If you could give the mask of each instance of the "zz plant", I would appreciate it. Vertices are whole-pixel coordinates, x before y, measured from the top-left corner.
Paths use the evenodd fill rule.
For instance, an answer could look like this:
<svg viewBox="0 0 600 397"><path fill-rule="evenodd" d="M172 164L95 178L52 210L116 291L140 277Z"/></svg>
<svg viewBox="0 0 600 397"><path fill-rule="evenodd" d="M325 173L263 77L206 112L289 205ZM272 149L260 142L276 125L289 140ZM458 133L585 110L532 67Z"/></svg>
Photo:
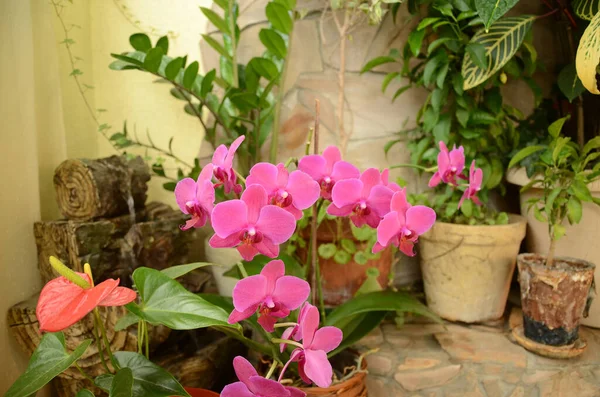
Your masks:
<svg viewBox="0 0 600 397"><path fill-rule="evenodd" d="M551 124L548 130L551 140L547 145L539 145L526 147L517 153L511 160L509 167L517 165L531 156L537 156L533 164L534 175L531 181L521 189L522 192L534 188L542 188L544 193L540 196L533 197L528 200L528 210L533 210L534 215L537 220L548 224L549 237L551 242L546 261L547 266L552 266L557 241L566 234L565 221L572 225L578 224L582 220L583 204L587 202L600 205L600 199L592 196L589 189L588 184L600 179L600 163L596 162L600 155L600 136L590 140L582 149L568 137L561 136L561 130L567 118L562 118Z"/></svg>
<svg viewBox="0 0 600 397"><path fill-rule="evenodd" d="M270 25L260 30L259 37L266 50L261 56L252 58L247 64L240 64L236 56L242 30L238 27L239 5L235 0L219 0L214 3L220 8L219 12L201 6L201 11L217 30L203 35L203 39L219 54L219 68L210 70L200 75L198 61L188 62L188 56L168 56L169 42L166 36L162 37L153 45L149 37L141 33L132 35L129 39L134 51L111 55L117 60L109 66L115 70L139 70L150 74L172 85L170 92L176 98L184 102L185 112L198 118L205 133L205 138L214 149L222 143L230 143L242 135L247 137L237 152L240 172L246 172L261 159L261 149L271 134L271 149L270 154L273 162L277 146L277 121L281 104L281 86L284 80L290 39L296 17L294 0L275 0L268 3L265 10ZM110 139L122 149L136 144L125 128L122 132L114 134ZM196 179L201 169L197 161L188 175L182 168L178 168L177 181L186 176ZM160 161L152 167L156 175L165 176L165 169ZM175 182L169 182L163 186L171 191L175 188ZM205 121L203 114L206 110L211 116L211 121Z"/></svg>

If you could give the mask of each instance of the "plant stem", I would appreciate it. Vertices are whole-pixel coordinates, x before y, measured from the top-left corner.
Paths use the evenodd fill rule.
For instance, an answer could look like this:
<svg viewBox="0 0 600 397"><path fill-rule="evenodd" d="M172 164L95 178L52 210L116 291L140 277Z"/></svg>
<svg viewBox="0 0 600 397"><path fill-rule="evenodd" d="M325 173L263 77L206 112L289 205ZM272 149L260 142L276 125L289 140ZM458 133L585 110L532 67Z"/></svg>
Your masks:
<svg viewBox="0 0 600 397"><path fill-rule="evenodd" d="M281 344L279 343L288 344L304 349L303 345L298 342L297 342L290 340L283 339L277 338L272 338L270 341L275 344Z"/></svg>
<svg viewBox="0 0 600 397"><path fill-rule="evenodd" d="M248 274L242 262L240 261L236 263L236 264L243 278L247 278L248 276Z"/></svg>
<svg viewBox="0 0 600 397"><path fill-rule="evenodd" d="M556 240L553 236L552 231L553 233L553 228L554 227L550 226L551 232L551 241L548 254L546 260L546 265L547 267L551 267L553 265L555 253L556 245Z"/></svg>
<svg viewBox="0 0 600 397"><path fill-rule="evenodd" d="M97 321L99 330L107 352L110 360L113 365L116 369L118 369L118 365L112 353L111 349L110 344L107 337L104 325L103 324L99 313L98 308L94 308L94 310L93 311Z"/></svg>
<svg viewBox="0 0 600 397"><path fill-rule="evenodd" d="M291 322L286 322L282 323L277 323L273 326L276 328L291 327L298 325L297 323Z"/></svg>
<svg viewBox="0 0 600 397"><path fill-rule="evenodd" d="M430 169L422 166L411 164L397 164L389 167L389 169L404 168L409 168L418 169L422 171L429 172L430 172Z"/></svg>
<svg viewBox="0 0 600 397"><path fill-rule="evenodd" d="M233 87L236 88L238 87L239 83L238 73L236 39L236 23L234 17L234 6L235 0L229 0L228 3L229 20L228 18L231 41L232 51L231 57L232 55L233 73Z"/></svg>
<svg viewBox="0 0 600 397"><path fill-rule="evenodd" d="M74 365L83 376L94 385L95 384L94 379L87 374L77 363L76 361L74 364Z"/></svg>
<svg viewBox="0 0 600 397"><path fill-rule="evenodd" d="M305 155L309 155L310 153L310 149L311 141L313 138L314 133L314 129L311 127L309 131L308 139L307 140L305 144Z"/></svg>
<svg viewBox="0 0 600 397"><path fill-rule="evenodd" d="M137 326L137 334L138 354L140 354L140 356L143 352L142 348L143 346L143 334L142 330L143 326L142 324L144 320L139 320Z"/></svg>
<svg viewBox="0 0 600 397"><path fill-rule="evenodd" d="M107 373L111 373L111 372L105 360L104 353L104 349L102 345L102 341L99 335L99 325L96 317L94 314L94 326L92 330L96 343L99 355L103 366L107 372Z"/></svg>
<svg viewBox="0 0 600 397"><path fill-rule="evenodd" d="M312 208L311 229L311 236L310 240L311 252L311 275L312 303L316 306L318 301L317 276L318 259L317 256L317 232L318 210L314 204ZM319 100L315 100L315 121L313 139L313 153L318 155L318 141L320 117L320 104Z"/></svg>
<svg viewBox="0 0 600 397"><path fill-rule="evenodd" d="M348 24L348 11L344 10L344 23L339 31L340 43L339 55L340 57L340 68L338 72L338 96L337 111L338 127L340 138L340 143L342 155L343 157L345 155L349 137L346 133L344 126L344 116L345 94L345 82L346 60L346 48Z"/></svg>
<svg viewBox="0 0 600 397"><path fill-rule="evenodd" d="M245 337L240 331L237 331L227 326L214 326L213 328L231 337L240 341L250 348L259 352L267 355L272 353L271 349L267 346L253 340Z"/></svg>
<svg viewBox="0 0 600 397"><path fill-rule="evenodd" d="M278 365L277 361L274 360L268 372L265 376L266 379L270 379L271 375L272 376L276 369Z"/></svg>
<svg viewBox="0 0 600 397"><path fill-rule="evenodd" d="M144 325L144 336L145 344L146 358L150 360L149 342L148 323L145 321L143 321Z"/></svg>

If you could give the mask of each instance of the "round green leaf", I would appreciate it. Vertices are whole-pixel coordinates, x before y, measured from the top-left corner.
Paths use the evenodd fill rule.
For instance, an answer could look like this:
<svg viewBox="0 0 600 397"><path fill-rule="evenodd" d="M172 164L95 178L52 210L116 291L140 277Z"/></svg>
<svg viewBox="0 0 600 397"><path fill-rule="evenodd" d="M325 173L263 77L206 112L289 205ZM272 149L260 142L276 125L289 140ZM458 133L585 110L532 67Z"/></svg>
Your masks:
<svg viewBox="0 0 600 397"><path fill-rule="evenodd" d="M357 251L354 255L354 257L353 257L355 262L360 265L364 265L368 262L368 258L365 252L361 251Z"/></svg>
<svg viewBox="0 0 600 397"><path fill-rule="evenodd" d="M355 253L357 250L355 243L352 240L348 239L341 239L340 242L341 245L344 250L351 254Z"/></svg>
<svg viewBox="0 0 600 397"><path fill-rule="evenodd" d="M328 244L323 244L319 245L318 250L319 256L320 256L325 259L328 259L333 257L337 251L337 247L335 244L331 243L326 243Z"/></svg>
<svg viewBox="0 0 600 397"><path fill-rule="evenodd" d="M140 51L146 53L152 48L152 44L150 38L146 34L142 33L137 33L130 36L129 41L132 46L135 50Z"/></svg>
<svg viewBox="0 0 600 397"><path fill-rule="evenodd" d="M335 253L333 258L336 263L341 264L347 264L351 259L352 258L350 254L344 250L337 250Z"/></svg>

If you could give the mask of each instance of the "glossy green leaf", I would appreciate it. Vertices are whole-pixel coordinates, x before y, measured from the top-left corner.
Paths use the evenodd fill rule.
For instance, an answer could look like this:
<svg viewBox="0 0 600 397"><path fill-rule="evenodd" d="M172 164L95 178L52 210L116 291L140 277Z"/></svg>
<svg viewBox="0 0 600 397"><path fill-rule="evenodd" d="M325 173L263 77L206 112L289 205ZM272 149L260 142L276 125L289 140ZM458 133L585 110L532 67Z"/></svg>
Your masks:
<svg viewBox="0 0 600 397"><path fill-rule="evenodd" d="M157 48L153 48L148 51L144 60L143 65L144 69L152 73L157 73L162 61L162 58L164 54L162 48L158 47Z"/></svg>
<svg viewBox="0 0 600 397"><path fill-rule="evenodd" d="M95 397L93 393L90 390L86 389L82 389L77 393L75 397Z"/></svg>
<svg viewBox="0 0 600 397"><path fill-rule="evenodd" d="M61 333L45 333L42 338L39 345L34 352L25 371L12 385L4 395L4 397L25 397L34 394L53 379L75 363L85 352L93 340L85 340L70 354L66 351L64 335Z"/></svg>
<svg viewBox="0 0 600 397"><path fill-rule="evenodd" d="M420 52L420 51L426 31L424 30L414 30L409 34L408 39L408 44L414 56L417 57Z"/></svg>
<svg viewBox="0 0 600 397"><path fill-rule="evenodd" d="M200 7L202 12L207 18L217 29L223 33L230 34L229 27L226 21L220 16L215 12L209 8L204 7Z"/></svg>
<svg viewBox="0 0 600 397"><path fill-rule="evenodd" d="M173 266L161 270L162 273L173 279L181 277L197 269L209 266L220 266L214 263L206 262L197 262L195 263L185 264L181 265Z"/></svg>
<svg viewBox="0 0 600 397"><path fill-rule="evenodd" d="M462 204L460 208L460 210L464 216L465 215L468 219L469 218L473 215L473 209L474 205L472 201L470 200L465 200Z"/></svg>
<svg viewBox="0 0 600 397"><path fill-rule="evenodd" d="M579 180L575 180L571 186L572 189L575 196L580 200L585 202L589 202L593 201L593 199L589 189L587 185L583 182Z"/></svg>
<svg viewBox="0 0 600 397"><path fill-rule="evenodd" d="M550 135L552 138L556 138L559 136L562 129L565 123L569 118L569 116L561 118L555 121L548 127L548 131Z"/></svg>
<svg viewBox="0 0 600 397"><path fill-rule="evenodd" d="M232 57L222 44L210 36L206 34L203 34L202 36L206 43L207 43L216 51L222 56L226 58L228 61L232 61Z"/></svg>
<svg viewBox="0 0 600 397"><path fill-rule="evenodd" d="M340 327L343 333L343 339L340 345L333 351L328 354L329 358L335 355L358 342L377 327L383 321L387 314L387 311L374 311L361 314L351 317L351 321L344 326Z"/></svg>
<svg viewBox="0 0 600 397"><path fill-rule="evenodd" d="M479 68L483 69L487 68L489 64L489 60L487 56L486 48L483 44L476 42L472 42L466 45L466 50L467 52L471 58L471 59Z"/></svg>
<svg viewBox="0 0 600 397"><path fill-rule="evenodd" d="M420 21L419 25L418 25L416 30L422 30L426 28L426 27L435 23L441 20L441 18L437 17L427 17Z"/></svg>
<svg viewBox="0 0 600 397"><path fill-rule="evenodd" d="M397 61L395 57L389 56L381 56L370 60L361 70L360 74L370 71L376 67L387 63L392 63Z"/></svg>
<svg viewBox="0 0 600 397"><path fill-rule="evenodd" d="M145 34L141 33L137 33L130 36L129 41L131 45L135 50L140 51L146 53L152 48L152 44L150 38Z"/></svg>
<svg viewBox="0 0 600 397"><path fill-rule="evenodd" d="M577 224L581 221L582 215L583 210L581 201L577 197L573 196L569 198L567 205L567 213L570 224Z"/></svg>
<svg viewBox="0 0 600 397"><path fill-rule="evenodd" d="M120 331L126 329L131 326L138 323L140 319L139 317L134 314L130 312L126 312L126 314L119 318L119 319L115 325L114 328L115 331Z"/></svg>
<svg viewBox="0 0 600 397"><path fill-rule="evenodd" d="M327 244L323 244L319 245L318 250L319 256L320 256L325 259L328 259L333 257L337 251L337 247L335 244L331 243L325 243Z"/></svg>
<svg viewBox="0 0 600 397"><path fill-rule="evenodd" d="M463 61L461 73L464 79L463 89L467 90L477 86L488 80L493 75L503 67L513 56L521 45L536 16L524 15L516 17L506 17L499 20L494 23L487 32L483 29L477 32L472 38L470 42L480 44L485 47L488 64L487 68L480 68L468 52L466 54Z"/></svg>
<svg viewBox="0 0 600 397"><path fill-rule="evenodd" d="M392 101L393 102L403 93L405 92L412 87L410 84L407 85L400 88L395 92L393 96Z"/></svg>
<svg viewBox="0 0 600 397"><path fill-rule="evenodd" d="M375 292L358 296L344 303L336 308L328 315L324 325L336 326L344 322L349 318L355 315L369 312L394 311L398 311L412 313L427 317L437 322L441 322L438 316L433 313L422 303L413 297L403 292L385 291Z"/></svg>
<svg viewBox="0 0 600 397"><path fill-rule="evenodd" d="M438 142L442 141L444 142L448 142L450 137L450 133L452 121L449 114L445 114L440 116L437 122L433 128L432 133L437 143Z"/></svg>
<svg viewBox="0 0 600 397"><path fill-rule="evenodd" d="M284 40L279 33L272 29L263 28L259 33L259 38L261 42L266 48L270 52L280 59L284 59L287 54L287 48L286 44Z"/></svg>
<svg viewBox="0 0 600 397"><path fill-rule="evenodd" d="M546 146L535 145L533 146L529 146L522 149L518 152L512 157L508 166L508 168L511 168L518 164L523 160L531 155L540 151L546 149Z"/></svg>
<svg viewBox="0 0 600 397"><path fill-rule="evenodd" d="M469 121L470 115L469 111L466 110L459 107L456 111L456 117L461 126L465 127L466 128Z"/></svg>
<svg viewBox="0 0 600 397"><path fill-rule="evenodd" d="M275 29L286 34L290 34L293 28L293 22L289 12L286 7L278 3L270 2L266 7L265 11L267 18L273 27Z"/></svg>
<svg viewBox="0 0 600 397"><path fill-rule="evenodd" d="M572 2L572 6L575 13L579 18L589 21L591 21L596 14L600 11L600 0L575 0Z"/></svg>
<svg viewBox="0 0 600 397"><path fill-rule="evenodd" d="M134 382L132 370L129 368L125 367L118 370L118 371L115 375L111 385L109 393L109 397L133 397L133 384Z"/></svg>
<svg viewBox="0 0 600 397"><path fill-rule="evenodd" d="M203 99L207 94L212 91L213 87L213 83L216 77L216 71L217 70L213 69L207 73L201 83L201 86L200 95Z"/></svg>
<svg viewBox="0 0 600 397"><path fill-rule="evenodd" d="M400 73L398 72L391 72L386 75L382 83L382 87L381 89L383 93L387 90L387 88L391 82L395 79L400 76Z"/></svg>
<svg viewBox="0 0 600 397"><path fill-rule="evenodd" d="M485 29L488 30L493 23L500 18L516 4L519 0L475 0L475 6L478 13L482 20L484 21Z"/></svg>
<svg viewBox="0 0 600 397"><path fill-rule="evenodd" d="M277 66L270 59L260 57L256 57L252 58L248 64L248 68L250 68L256 72L260 76L270 81L275 79L279 76L279 72Z"/></svg>
<svg viewBox="0 0 600 397"><path fill-rule="evenodd" d="M498 157L494 157L490 159L491 170L487 181L486 186L488 189L492 189L498 186L502 181L504 174L504 167L502 162Z"/></svg>
<svg viewBox="0 0 600 397"><path fill-rule="evenodd" d="M121 369L130 369L133 378L132 397L165 397L176 396L189 397L189 395L171 374L150 361L142 355L132 352L119 351L113 354ZM119 380L115 375L109 374L105 374L96 378L96 385L101 388L107 391L112 390L112 384Z"/></svg>
<svg viewBox="0 0 600 397"><path fill-rule="evenodd" d="M167 36L163 36L159 38L156 44L156 47L158 47L162 48L163 52L164 55L168 54L169 45L169 41Z"/></svg>
<svg viewBox="0 0 600 397"><path fill-rule="evenodd" d="M553 238L554 240L558 240L563 237L566 233L566 228L562 225L554 225L553 228Z"/></svg>
<svg viewBox="0 0 600 397"><path fill-rule="evenodd" d="M536 205L533 206L534 213L534 217L540 222L544 223L548 220L547 219L538 206L536 202Z"/></svg>
<svg viewBox="0 0 600 397"><path fill-rule="evenodd" d="M558 187L556 188L555 188L549 193L545 199L545 211L548 218L549 219L551 219L552 212L554 211L554 203L557 197L561 194L562 190L562 188Z"/></svg>
<svg viewBox="0 0 600 397"><path fill-rule="evenodd" d="M179 57L172 60L172 61L168 63L165 69L165 77L169 80L175 80L180 70L182 69L183 65L183 58Z"/></svg>
<svg viewBox="0 0 600 397"><path fill-rule="evenodd" d="M297 260L292 256L285 254L279 254L278 259L283 261L285 265L285 274L300 277L304 277L304 272L303 268ZM263 255L257 255L252 261L242 261L247 274L250 276L259 274L267 263L274 260ZM241 279L242 277L237 266L224 273L223 275L237 279Z"/></svg>
<svg viewBox="0 0 600 397"><path fill-rule="evenodd" d="M227 323L228 313L219 308L214 306L187 290L179 283L160 271L153 269L142 267L135 270L133 274L133 279L141 298L140 304L131 303L127 305L127 309L146 321L154 325L162 324L172 329L183 330L201 328L215 325L232 326Z"/></svg>
<svg viewBox="0 0 600 397"><path fill-rule="evenodd" d="M571 102L580 95L586 90L578 76L576 70L575 63L571 63L564 67L561 71L558 76L557 82L558 86L561 91L567 98Z"/></svg>
<svg viewBox="0 0 600 397"><path fill-rule="evenodd" d="M194 83L194 82L197 77L199 68L199 64L196 60L187 67L184 73L182 84L185 88L190 89Z"/></svg>

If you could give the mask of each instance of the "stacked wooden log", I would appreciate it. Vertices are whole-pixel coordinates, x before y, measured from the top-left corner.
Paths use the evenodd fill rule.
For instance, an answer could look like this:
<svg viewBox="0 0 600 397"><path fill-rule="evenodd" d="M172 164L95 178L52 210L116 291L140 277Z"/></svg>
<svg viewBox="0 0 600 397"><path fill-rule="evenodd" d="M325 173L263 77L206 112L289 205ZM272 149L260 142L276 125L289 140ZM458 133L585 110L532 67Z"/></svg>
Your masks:
<svg viewBox="0 0 600 397"><path fill-rule="evenodd" d="M198 238L193 231L182 232L179 226L185 222L185 216L164 204L156 203L146 204L147 182L150 178L148 167L140 157L130 160L117 156L94 160L66 160L55 171L54 182L58 205L66 219L53 221L35 222L34 229L40 274L44 283L58 276L49 264L49 256L55 256L75 271L82 272L84 263L90 263L96 284L108 278L120 278L122 285L131 286L131 275L136 268L142 266L160 269L189 262L188 257L190 245ZM35 312L38 296L34 297L11 308L8 314L8 322L18 342L27 354L31 355L39 343L41 336ZM114 325L125 312L125 308L106 308L101 310L112 350L137 350L137 331L135 325L124 331L114 331ZM91 387L77 370L69 369L53 383L57 396L73 397L82 387ZM91 315L64 331L67 347L72 350L84 340L93 338L93 319ZM103 372L97 349L93 343L78 363L91 375L95 376ZM200 277L196 274L187 276L183 283L188 289L197 292L210 277ZM199 365L191 365L195 377L202 371L214 375L217 362L208 361ZM152 343L158 345L168 337L170 331L163 327L155 327L151 334ZM161 358L171 366L178 362L173 352L175 359L167 357ZM210 353L198 354L198 360L204 360Z"/></svg>

